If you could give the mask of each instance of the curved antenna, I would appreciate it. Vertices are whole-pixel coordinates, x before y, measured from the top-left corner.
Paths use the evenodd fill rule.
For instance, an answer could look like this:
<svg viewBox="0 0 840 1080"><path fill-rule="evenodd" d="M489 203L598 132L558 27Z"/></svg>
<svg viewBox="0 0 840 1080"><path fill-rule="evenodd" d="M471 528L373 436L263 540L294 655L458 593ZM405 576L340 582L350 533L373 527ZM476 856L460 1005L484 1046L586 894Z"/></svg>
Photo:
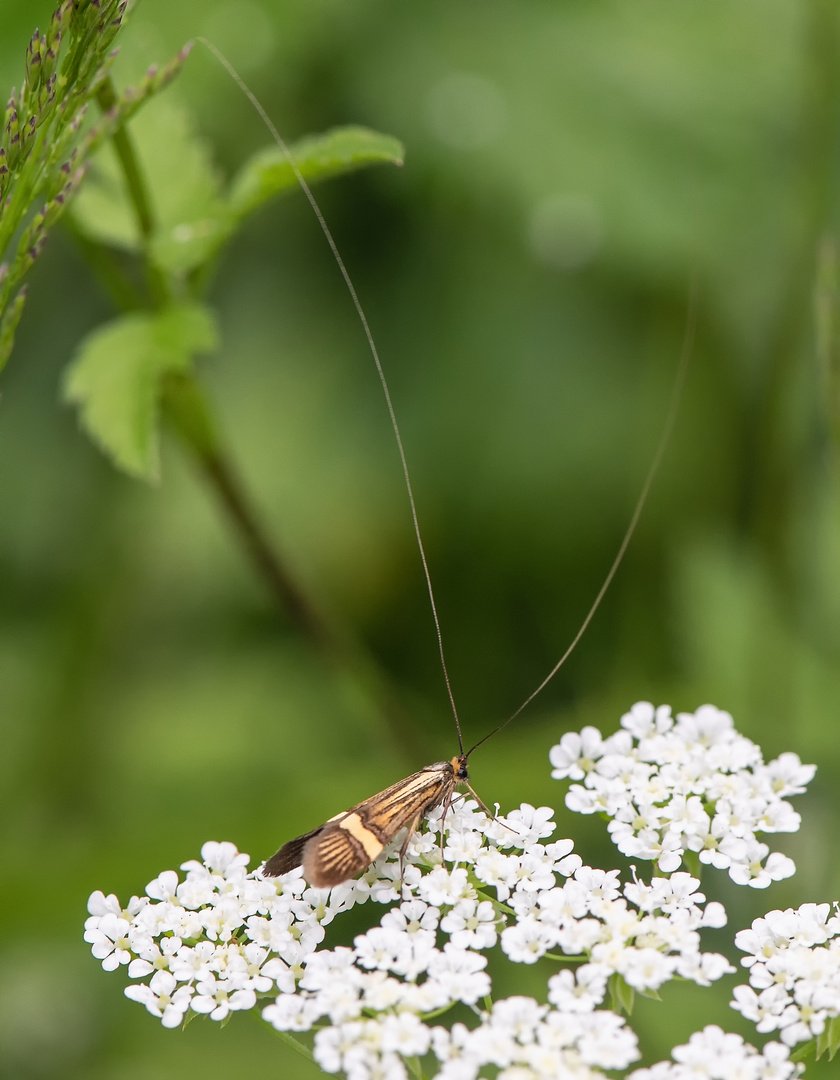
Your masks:
<svg viewBox="0 0 840 1080"><path fill-rule="evenodd" d="M240 75L215 45L200 35L197 39L213 54L247 98L267 128L292 170L314 213L342 276L365 335L370 353L374 361L386 403L399 454L410 506L415 536L420 555L437 636L439 652L447 693L455 722L460 751L463 755L463 743L461 729L445 658L441 628L429 569L420 530L414 495L402 439L388 385L373 336L365 313L351 278L318 203L283 139L262 105Z"/></svg>
<svg viewBox="0 0 840 1080"><path fill-rule="evenodd" d="M677 414L694 339L696 320L697 296L696 282L692 281L689 298L686 328L665 422L657 447L631 518L614 560L595 599L574 638L559 660L543 680L514 713L475 744L467 753L467 758L481 745L517 718L554 677L574 650L585 632L601 603L618 569L635 531L670 439Z"/></svg>

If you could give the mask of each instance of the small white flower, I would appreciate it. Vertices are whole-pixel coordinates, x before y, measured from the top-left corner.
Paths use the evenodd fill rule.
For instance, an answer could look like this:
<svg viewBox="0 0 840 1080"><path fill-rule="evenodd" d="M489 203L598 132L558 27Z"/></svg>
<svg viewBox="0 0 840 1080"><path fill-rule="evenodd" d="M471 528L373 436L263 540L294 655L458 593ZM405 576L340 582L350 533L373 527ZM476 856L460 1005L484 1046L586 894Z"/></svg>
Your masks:
<svg viewBox="0 0 840 1080"><path fill-rule="evenodd" d="M385 928L397 930L412 935L422 932L434 932L437 928L440 916L439 910L420 900L410 900L402 903L398 909L392 909L383 916L380 925Z"/></svg>
<svg viewBox="0 0 840 1080"><path fill-rule="evenodd" d="M166 871L147 884L146 889L147 896L153 899L161 901L175 901L177 896L178 876L174 871Z"/></svg>
<svg viewBox="0 0 840 1080"><path fill-rule="evenodd" d="M256 1003L256 995L253 990L237 987L235 979L218 979L210 975L196 984L196 993L189 1004L195 1012L208 1014L215 1021L224 1020L230 1012L252 1008Z"/></svg>
<svg viewBox="0 0 840 1080"><path fill-rule="evenodd" d="M450 935L450 939L457 948L474 948L478 949L489 948L495 945L497 937L496 926L496 914L492 903L488 901L462 900L441 920L441 930Z"/></svg>
<svg viewBox="0 0 840 1080"><path fill-rule="evenodd" d="M409 936L399 931L380 926L372 929L365 934L357 937L354 942L355 950L355 959L363 968L387 971L402 967L410 957L411 943Z"/></svg>
<svg viewBox="0 0 840 1080"><path fill-rule="evenodd" d="M504 901L509 898L511 889L515 883L519 864L518 856L505 854L494 847L482 851L475 862L474 871L479 880L495 888L498 899Z"/></svg>
<svg viewBox="0 0 840 1080"><path fill-rule="evenodd" d="M534 963L549 951L556 937L545 924L532 918L525 918L518 921L516 925L507 927L501 934L501 946L508 958L515 962Z"/></svg>
<svg viewBox="0 0 840 1080"><path fill-rule="evenodd" d="M464 867L451 870L444 866L438 866L429 873L421 878L418 888L421 897L425 902L434 907L449 906L457 904L459 900L475 898L475 889L469 884L467 871Z"/></svg>
<svg viewBox="0 0 840 1080"><path fill-rule="evenodd" d="M84 940L92 945L92 955L102 961L103 970L111 971L122 965L129 964L132 958L130 934L131 924L128 920L109 912L97 918L97 927L91 927L85 931Z"/></svg>
<svg viewBox="0 0 840 1080"><path fill-rule="evenodd" d="M428 974L444 989L451 1000L472 1004L488 994L490 990L490 979L484 970L487 962L484 956L471 951L457 948L450 943L446 943L442 952L435 952L428 965Z"/></svg>
<svg viewBox="0 0 840 1080"><path fill-rule="evenodd" d="M397 1015L385 1016L382 1027L382 1049L408 1057L421 1056L427 1052L431 1041L431 1031L418 1017L407 1011Z"/></svg>
<svg viewBox="0 0 840 1080"><path fill-rule="evenodd" d="M519 809L513 811L504 818L504 822L514 834L507 843L514 843L519 847L529 847L553 833L556 827L553 820L554 810L549 807L536 808L529 803L522 803Z"/></svg>
<svg viewBox="0 0 840 1080"><path fill-rule="evenodd" d="M549 989L548 1000L562 1012L591 1012L602 1003L605 995L609 971L594 964L586 964L579 967L576 971L564 970L550 978L548 984Z"/></svg>
<svg viewBox="0 0 840 1080"><path fill-rule="evenodd" d="M594 769L595 763L603 754L603 741L597 728L587 726L579 733L567 733L562 736L559 744L550 749L549 758L553 767L552 776L557 779L581 780Z"/></svg>
<svg viewBox="0 0 840 1080"><path fill-rule="evenodd" d="M178 986L174 977L167 971L158 971L152 978L149 984L136 984L126 987L124 992L127 997L143 1004L151 1014L160 1018L163 1026L169 1028L177 1027L182 1021L191 1004L192 988L184 985Z"/></svg>
<svg viewBox="0 0 840 1080"><path fill-rule="evenodd" d="M279 1031L308 1031L321 1015L317 1004L309 998L296 995L292 993L281 993L277 998L274 1004L267 1006L262 1012L262 1017Z"/></svg>

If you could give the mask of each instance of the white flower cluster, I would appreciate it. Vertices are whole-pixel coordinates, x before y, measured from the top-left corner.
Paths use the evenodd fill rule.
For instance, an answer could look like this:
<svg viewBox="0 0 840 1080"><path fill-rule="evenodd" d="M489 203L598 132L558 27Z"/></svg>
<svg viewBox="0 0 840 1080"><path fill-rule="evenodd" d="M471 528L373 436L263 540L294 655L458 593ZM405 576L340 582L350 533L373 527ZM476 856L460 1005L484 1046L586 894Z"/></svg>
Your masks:
<svg viewBox="0 0 840 1080"><path fill-rule="evenodd" d="M620 885L618 874L585 867L569 841L543 843L554 830L550 809L524 805L504 819L489 820L469 802L448 809L442 839L440 809L409 842L402 878L395 843L362 878L328 890L310 889L297 871L278 879L263 879L230 844L207 843L202 850L203 863L185 863L186 879L164 872L123 909L115 896L91 895L85 938L107 971L127 963L129 976L140 979L125 992L172 1028L191 1010L220 1020L271 995L262 1016L281 1032L316 1030L313 1056L326 1072L343 1071L350 1080L404 1080L406 1059L434 1057L434 1074L446 1080L473 1080L485 1065L497 1066L503 1076L599 1078L601 1069L625 1068L638 1057L636 1037L620 1017L602 1006L616 983L651 992L676 975L705 985L733 969L721 955L700 952L699 928L725 923L722 905L707 903L687 873ZM491 983L484 951L498 943L509 961L531 963L546 955L565 966L547 980L547 1005L520 996L489 1004ZM372 928L355 938L354 947L320 948L327 924L338 914L366 900L391 905ZM473 1009L476 1025L433 1026L428 1022L458 1001Z"/></svg>
<svg viewBox="0 0 840 1080"><path fill-rule="evenodd" d="M601 813L609 819L608 829L617 848L628 857L656 861L661 873L676 871L688 853L720 869L727 869L732 881L761 889L796 872L792 860L756 839L758 834L798 831L801 818L785 799L803 792L815 773L815 766L802 764L795 753L786 753L765 765L759 747L736 731L730 715L710 705L672 717L670 707L641 702L621 718L621 730L604 740L594 726L564 736L550 752L553 778L583 781L572 785L565 799L568 809L584 814Z"/></svg>
<svg viewBox="0 0 840 1080"><path fill-rule="evenodd" d="M749 971L749 985L736 986L732 1006L755 1024L760 1034L779 1030L782 1041L790 1047L822 1034L828 1022L840 1016L840 916L825 903L804 905L797 909L775 910L754 921L750 929L739 932L734 939L737 947L748 954L740 961Z"/></svg>
<svg viewBox="0 0 840 1080"><path fill-rule="evenodd" d="M711 1025L691 1036L688 1044L677 1046L672 1052L673 1062L660 1062L652 1067L635 1070L627 1080L792 1080L803 1072L803 1066L790 1062L788 1047L776 1042L767 1043L760 1052L735 1034L725 1032L717 1025Z"/></svg>
<svg viewBox="0 0 840 1080"><path fill-rule="evenodd" d="M146 886L146 897L133 897L123 909L116 896L95 892L89 898L85 938L107 972L127 964L129 977L149 980L126 987L125 995L141 1003L167 1027L178 1027L189 1009L222 1021L231 1011L253 1008L259 995L274 989L288 966L272 959L268 943L258 929L281 906L287 910L286 923L290 929L296 918L295 907L304 917L297 932L301 958L322 940L325 932L317 920L310 918L312 906L300 897L306 886L302 880L279 885L247 874L248 855L240 854L233 844L208 842L202 847L203 862L185 862L186 880L180 882L175 871L166 871ZM255 931L242 932L250 922Z"/></svg>

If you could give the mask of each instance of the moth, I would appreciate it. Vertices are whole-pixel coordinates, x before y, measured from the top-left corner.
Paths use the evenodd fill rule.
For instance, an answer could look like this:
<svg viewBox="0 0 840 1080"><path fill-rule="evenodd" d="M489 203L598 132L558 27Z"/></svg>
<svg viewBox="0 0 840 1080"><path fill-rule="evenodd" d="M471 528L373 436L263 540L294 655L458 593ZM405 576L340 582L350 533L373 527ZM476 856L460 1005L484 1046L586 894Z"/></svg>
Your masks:
<svg viewBox="0 0 840 1080"><path fill-rule="evenodd" d="M302 865L305 879L316 888L333 887L361 873L374 861L402 828L407 826L408 831L401 855L405 853L410 838L428 812L442 804L445 814L451 803L457 785L466 785L488 817L493 815L475 794L468 782L467 754L462 753L447 761L436 762L413 774L330 819L316 828L287 842L265 864L261 873L266 877L280 876Z"/></svg>
<svg viewBox="0 0 840 1080"><path fill-rule="evenodd" d="M466 787L489 818L493 816L469 784L467 761L474 750L516 718L558 672L585 632L616 572L636 526L671 433L693 340L695 313L695 295L692 287L685 337L664 429L618 553L589 611L569 647L548 675L511 716L476 743L468 752L464 752L461 728L448 674L433 587L420 530L408 466L388 385L365 312L322 212L285 143L258 100L214 47L210 47L242 88L279 146L312 208L342 276L354 306L379 377L399 455L438 641L441 665L455 723L460 753L450 760L435 762L326 821L322 825L285 843L262 867L263 877L277 877L302 866L305 879L315 888L333 887L365 871L404 826L409 829L399 857L403 858L410 839L427 813L441 805L447 812L458 784Z"/></svg>

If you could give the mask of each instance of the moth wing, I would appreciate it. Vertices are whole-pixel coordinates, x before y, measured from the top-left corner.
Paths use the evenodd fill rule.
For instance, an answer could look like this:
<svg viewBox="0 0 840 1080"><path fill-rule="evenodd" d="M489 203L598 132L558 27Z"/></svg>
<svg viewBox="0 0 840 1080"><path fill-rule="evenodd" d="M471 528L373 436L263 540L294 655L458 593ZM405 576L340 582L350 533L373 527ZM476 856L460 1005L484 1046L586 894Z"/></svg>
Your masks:
<svg viewBox="0 0 840 1080"><path fill-rule="evenodd" d="M265 863L262 870L262 877L276 877L285 874L302 865L304 848L308 842L323 832L326 826L322 825L315 829L291 840L285 844L270 858Z"/></svg>
<svg viewBox="0 0 840 1080"><path fill-rule="evenodd" d="M355 876L365 870L383 847L381 842L369 843L367 848L347 829L342 827L340 821L331 822L310 835L303 847L302 861L304 876L314 888L331 888ZM378 846L378 851L374 852L371 846Z"/></svg>

